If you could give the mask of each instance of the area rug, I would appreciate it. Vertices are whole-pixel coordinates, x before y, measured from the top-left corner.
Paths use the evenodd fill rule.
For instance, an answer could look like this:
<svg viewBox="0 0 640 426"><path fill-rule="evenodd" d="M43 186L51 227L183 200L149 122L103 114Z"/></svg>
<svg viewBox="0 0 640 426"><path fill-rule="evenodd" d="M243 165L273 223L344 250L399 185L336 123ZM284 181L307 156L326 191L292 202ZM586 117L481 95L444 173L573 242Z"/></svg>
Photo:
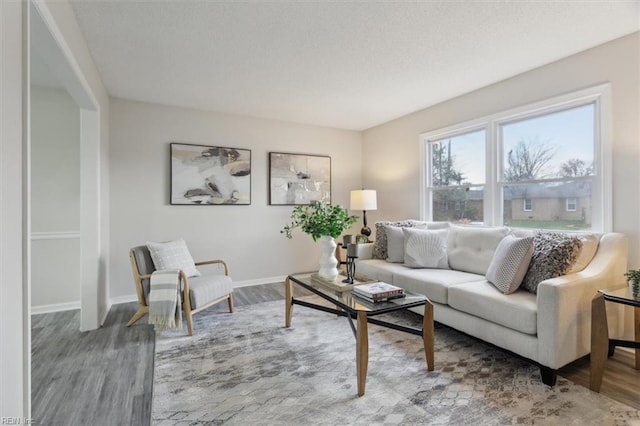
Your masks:
<svg viewBox="0 0 640 426"><path fill-rule="evenodd" d="M369 326L369 364L365 396L357 397L354 336L346 318L294 305L292 326L284 329L284 301L278 301L240 307L233 314L216 311L196 315L194 337L187 336L185 331L162 332L157 335L152 425L396 425L508 425L512 424L593 425L640 425L640 412L560 377L552 389L541 383L538 368L527 361L447 327L435 325L435 371L427 371L421 337L373 325ZM398 322L420 326L422 317L409 312L394 316Z"/></svg>

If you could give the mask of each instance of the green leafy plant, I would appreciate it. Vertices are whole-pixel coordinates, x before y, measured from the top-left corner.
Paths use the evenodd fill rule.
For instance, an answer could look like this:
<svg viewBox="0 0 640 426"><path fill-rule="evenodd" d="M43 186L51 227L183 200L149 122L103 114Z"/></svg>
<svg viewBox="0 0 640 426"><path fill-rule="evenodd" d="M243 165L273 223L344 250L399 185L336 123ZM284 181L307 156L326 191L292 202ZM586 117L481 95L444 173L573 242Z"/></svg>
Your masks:
<svg viewBox="0 0 640 426"><path fill-rule="evenodd" d="M640 294L640 270L636 269L636 270L633 269L628 271L625 275L631 283L632 285L632 292L635 296L636 295Z"/></svg>
<svg viewBox="0 0 640 426"><path fill-rule="evenodd" d="M340 205L332 205L321 203L317 203L310 205L301 205L295 206L291 215L291 222L284 227L280 232L290 239L292 238L292 231L299 227L304 232L308 234L316 241L323 236L339 237L342 233L357 221L358 217L349 215L348 210Z"/></svg>

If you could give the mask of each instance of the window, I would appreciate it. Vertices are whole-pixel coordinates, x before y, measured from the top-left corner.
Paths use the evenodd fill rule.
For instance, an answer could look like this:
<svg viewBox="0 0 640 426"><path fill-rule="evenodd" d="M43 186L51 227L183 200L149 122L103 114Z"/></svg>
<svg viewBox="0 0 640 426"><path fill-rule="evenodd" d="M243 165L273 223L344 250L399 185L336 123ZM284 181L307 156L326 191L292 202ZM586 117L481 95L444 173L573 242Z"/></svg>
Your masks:
<svg viewBox="0 0 640 426"><path fill-rule="evenodd" d="M431 142L428 150L429 166L429 193L433 207L433 220L470 223L483 221L483 187L485 176L484 146L485 142L485 130L450 135Z"/></svg>
<svg viewBox="0 0 640 426"><path fill-rule="evenodd" d="M611 182L610 149L606 131L609 121L609 84L596 87L445 129L421 135L423 153L422 170L421 212L423 219L531 228L605 231L611 229Z"/></svg>

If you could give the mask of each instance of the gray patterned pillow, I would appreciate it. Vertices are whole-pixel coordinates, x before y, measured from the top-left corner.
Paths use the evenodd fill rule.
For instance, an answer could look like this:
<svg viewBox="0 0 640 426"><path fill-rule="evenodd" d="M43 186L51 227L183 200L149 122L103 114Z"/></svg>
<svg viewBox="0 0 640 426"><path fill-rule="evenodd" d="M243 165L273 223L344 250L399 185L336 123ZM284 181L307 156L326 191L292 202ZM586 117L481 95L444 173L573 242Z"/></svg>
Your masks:
<svg viewBox="0 0 640 426"><path fill-rule="evenodd" d="M419 222L411 220L405 220L403 221L398 221L394 222L390 221L381 221L375 223L375 228L376 230L374 247L372 254L372 258L386 260L388 256L387 237L385 226L404 227L414 227Z"/></svg>
<svg viewBox="0 0 640 426"><path fill-rule="evenodd" d="M521 284L530 263L534 248L533 237L518 238L512 235L506 235L500 242L497 247L486 274L486 279L492 284L505 294L510 294L516 291Z"/></svg>
<svg viewBox="0 0 640 426"><path fill-rule="evenodd" d="M533 293L537 292L538 284L542 281L564 275L576 261L582 248L582 242L579 237L563 233L553 232L537 232L534 236L534 250L530 264L522 283L523 288Z"/></svg>

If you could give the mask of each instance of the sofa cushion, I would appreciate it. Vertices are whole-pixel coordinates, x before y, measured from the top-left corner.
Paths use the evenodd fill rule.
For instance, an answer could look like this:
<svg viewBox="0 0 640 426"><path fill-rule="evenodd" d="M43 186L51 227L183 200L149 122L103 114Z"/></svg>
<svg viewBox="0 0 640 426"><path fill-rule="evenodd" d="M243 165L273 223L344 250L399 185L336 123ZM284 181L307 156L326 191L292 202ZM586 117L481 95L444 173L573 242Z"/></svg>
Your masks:
<svg viewBox="0 0 640 426"><path fill-rule="evenodd" d="M179 239L174 241L155 243L157 242L148 242L146 243L155 266L156 270L175 269L180 269L189 277L196 276L200 276L200 272L196 268L194 261L183 239Z"/></svg>
<svg viewBox="0 0 640 426"><path fill-rule="evenodd" d="M389 225L383 225L387 240L387 254L386 261L394 263L404 263L405 238L404 240L403 228Z"/></svg>
<svg viewBox="0 0 640 426"><path fill-rule="evenodd" d="M499 242L509 233L509 228L505 227L484 227L458 226L452 225L449 230L447 250L449 265L451 269L485 275Z"/></svg>
<svg viewBox="0 0 640 426"><path fill-rule="evenodd" d="M533 293L537 292L538 284L542 281L564 275L576 261L582 247L582 241L578 236L565 233L555 232L537 232L534 237L534 250L528 270L523 280L522 285L523 288Z"/></svg>
<svg viewBox="0 0 640 426"><path fill-rule="evenodd" d="M406 266L413 268L432 268L449 269L447 257L447 238L448 230L444 229L440 230L425 230L421 229L403 228L405 248L404 261Z"/></svg>
<svg viewBox="0 0 640 426"><path fill-rule="evenodd" d="M512 235L507 235L499 243L487 271L486 277L488 281L505 294L510 294L516 291L521 284L529 265L533 251L533 237L518 238Z"/></svg>
<svg viewBox="0 0 640 426"><path fill-rule="evenodd" d="M481 275L447 269L414 269L404 268L393 272L393 284L408 290L424 295L434 302L444 304L448 304L448 290L454 286L471 282L484 282L485 278Z"/></svg>
<svg viewBox="0 0 640 426"><path fill-rule="evenodd" d="M450 286L448 290L448 304L453 308L487 320L514 330L533 335L537 334L537 296L524 290L519 290L509 295L503 294L487 281Z"/></svg>
<svg viewBox="0 0 640 426"><path fill-rule="evenodd" d="M356 277L364 277L389 283L394 285L394 272L405 270L408 269L401 264L387 262L381 259L370 259L362 260L356 259L355 271Z"/></svg>

